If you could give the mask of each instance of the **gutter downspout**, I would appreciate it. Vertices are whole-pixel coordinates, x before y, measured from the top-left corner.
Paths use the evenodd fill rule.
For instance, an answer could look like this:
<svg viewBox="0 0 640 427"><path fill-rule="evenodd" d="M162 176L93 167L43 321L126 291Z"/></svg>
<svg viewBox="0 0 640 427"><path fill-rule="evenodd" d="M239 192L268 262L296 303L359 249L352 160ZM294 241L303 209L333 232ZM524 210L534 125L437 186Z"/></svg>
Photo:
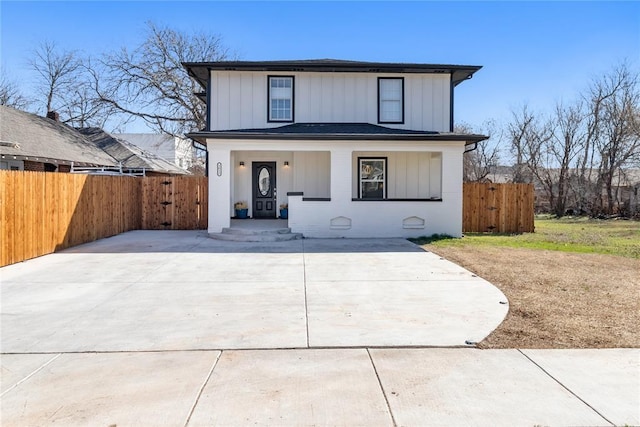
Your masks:
<svg viewBox="0 0 640 427"><path fill-rule="evenodd" d="M455 84L453 80L453 74L450 74L450 121L449 132L453 132L454 130L454 86Z"/></svg>
<svg viewBox="0 0 640 427"><path fill-rule="evenodd" d="M453 132L454 126L454 89L456 85L463 81L471 79L473 76L473 74L469 75L462 79L458 80L454 80L453 72L450 75L450 128L449 132ZM474 148L468 151L475 151L475 146ZM477 147L477 142L476 145Z"/></svg>
<svg viewBox="0 0 640 427"><path fill-rule="evenodd" d="M464 150L463 154L477 150L478 142L474 142L472 148L465 148L465 152Z"/></svg>

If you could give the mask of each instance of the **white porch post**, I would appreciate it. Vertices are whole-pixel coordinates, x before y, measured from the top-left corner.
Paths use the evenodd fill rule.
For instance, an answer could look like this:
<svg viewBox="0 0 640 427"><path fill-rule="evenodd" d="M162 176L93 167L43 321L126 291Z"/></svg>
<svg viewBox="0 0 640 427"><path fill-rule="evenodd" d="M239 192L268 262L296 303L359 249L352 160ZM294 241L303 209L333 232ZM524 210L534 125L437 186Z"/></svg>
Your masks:
<svg viewBox="0 0 640 427"><path fill-rule="evenodd" d="M230 227L231 197L231 174L233 169L231 163L231 153L230 149L217 147L212 144L209 149L209 198L208 233L220 233L223 228Z"/></svg>
<svg viewBox="0 0 640 427"><path fill-rule="evenodd" d="M352 195L352 149L340 147L331 149L331 178L330 182L331 192L331 198L332 204L336 204L338 207L346 209L351 201Z"/></svg>
<svg viewBox="0 0 640 427"><path fill-rule="evenodd" d="M462 158L465 145L461 144L457 147L452 147L448 150L443 150L442 167L442 198L446 201L449 208L447 215L449 219L448 225L448 229L442 229L441 233L445 233L455 237L462 237L463 205L463 163ZM448 174L444 178L444 170Z"/></svg>

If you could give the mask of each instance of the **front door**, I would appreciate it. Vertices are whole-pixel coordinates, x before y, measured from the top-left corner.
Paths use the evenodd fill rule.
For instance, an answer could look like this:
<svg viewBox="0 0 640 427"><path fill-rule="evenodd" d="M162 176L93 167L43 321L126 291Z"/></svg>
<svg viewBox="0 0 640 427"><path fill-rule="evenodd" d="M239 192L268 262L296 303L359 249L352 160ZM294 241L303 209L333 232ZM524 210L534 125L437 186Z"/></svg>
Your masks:
<svg viewBox="0 0 640 427"><path fill-rule="evenodd" d="M271 219L276 218L276 162L253 162L252 167L253 207L253 218L267 218Z"/></svg>

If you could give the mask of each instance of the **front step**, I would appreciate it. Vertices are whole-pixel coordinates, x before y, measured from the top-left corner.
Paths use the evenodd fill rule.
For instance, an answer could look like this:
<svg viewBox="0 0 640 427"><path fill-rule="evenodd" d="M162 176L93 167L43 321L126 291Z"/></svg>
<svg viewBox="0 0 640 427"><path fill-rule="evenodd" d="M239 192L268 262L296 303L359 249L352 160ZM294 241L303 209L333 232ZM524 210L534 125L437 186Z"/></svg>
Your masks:
<svg viewBox="0 0 640 427"><path fill-rule="evenodd" d="M303 237L301 233L291 233L290 228L284 228L264 230L257 230L234 228L223 228L222 233L210 233L209 236L214 239L227 241L246 242L274 242L287 241L301 239Z"/></svg>
<svg viewBox="0 0 640 427"><path fill-rule="evenodd" d="M255 229L233 228L223 228L222 233L231 234L254 235L282 234L288 234L292 233L290 228L267 229L263 230Z"/></svg>

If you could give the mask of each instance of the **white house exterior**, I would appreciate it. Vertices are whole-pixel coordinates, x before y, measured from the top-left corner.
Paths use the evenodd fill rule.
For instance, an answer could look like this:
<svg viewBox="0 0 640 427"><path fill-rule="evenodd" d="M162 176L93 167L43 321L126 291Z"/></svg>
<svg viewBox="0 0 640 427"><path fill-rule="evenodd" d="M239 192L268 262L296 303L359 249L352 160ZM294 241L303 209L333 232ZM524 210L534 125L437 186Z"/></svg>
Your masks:
<svg viewBox="0 0 640 427"><path fill-rule="evenodd" d="M448 65L377 63L329 60L294 61L187 63L183 64L205 89L208 112L207 128L187 135L206 145L209 157L209 233L218 233L229 226L236 202L247 202L251 218L277 218L280 204L288 203L288 227L307 237L406 237L444 233L460 237L462 229L462 156L465 149L486 138L481 135L453 134L453 88L470 77L481 67Z"/></svg>

